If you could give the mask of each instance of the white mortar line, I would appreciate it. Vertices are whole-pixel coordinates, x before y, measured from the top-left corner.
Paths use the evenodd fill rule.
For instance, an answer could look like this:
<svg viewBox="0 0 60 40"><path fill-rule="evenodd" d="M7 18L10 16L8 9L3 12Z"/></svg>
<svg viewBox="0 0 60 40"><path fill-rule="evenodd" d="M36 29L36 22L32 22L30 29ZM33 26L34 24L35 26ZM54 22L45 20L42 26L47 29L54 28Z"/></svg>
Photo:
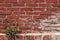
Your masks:
<svg viewBox="0 0 60 40"><path fill-rule="evenodd" d="M33 36L44 35L60 35L60 33L27 33L23 34L18 34L16 35L27 36ZM0 33L0 35L7 35L4 33Z"/></svg>

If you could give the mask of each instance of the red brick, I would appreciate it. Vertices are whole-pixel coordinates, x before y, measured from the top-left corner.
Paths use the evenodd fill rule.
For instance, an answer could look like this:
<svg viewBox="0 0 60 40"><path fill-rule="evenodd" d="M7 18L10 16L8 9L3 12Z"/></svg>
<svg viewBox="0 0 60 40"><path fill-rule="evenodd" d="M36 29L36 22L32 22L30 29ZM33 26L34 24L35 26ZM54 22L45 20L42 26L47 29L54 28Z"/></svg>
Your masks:
<svg viewBox="0 0 60 40"><path fill-rule="evenodd" d="M3 17L1 20L0 18L0 22L3 22Z"/></svg>
<svg viewBox="0 0 60 40"><path fill-rule="evenodd" d="M12 12L4 11L0 11L0 15L8 15L12 14Z"/></svg>
<svg viewBox="0 0 60 40"><path fill-rule="evenodd" d="M34 11L44 11L44 8L34 8Z"/></svg>
<svg viewBox="0 0 60 40"><path fill-rule="evenodd" d="M7 16L3 14L2 16L0 13L0 18L5 18Z"/></svg>
<svg viewBox="0 0 60 40"><path fill-rule="evenodd" d="M24 0L20 0L17 2L22 2L23 4Z"/></svg>
<svg viewBox="0 0 60 40"><path fill-rule="evenodd" d="M34 19L41 19L48 18L48 16L46 15L41 15L39 16L33 16Z"/></svg>
<svg viewBox="0 0 60 40"><path fill-rule="evenodd" d="M36 11L33 13L44 14L53 14L50 12L36 12Z"/></svg>
<svg viewBox="0 0 60 40"><path fill-rule="evenodd" d="M24 2L28 2L27 3L31 2L31 0L24 0Z"/></svg>
<svg viewBox="0 0 60 40"><path fill-rule="evenodd" d="M37 27L33 29L35 31L36 33L36 31L41 33L42 31L42 29L41 28L37 28Z"/></svg>
<svg viewBox="0 0 60 40"><path fill-rule="evenodd" d="M12 15L22 15L20 16L25 15L25 12L21 12L17 11L19 12L16 11L12 13L14 14Z"/></svg>
<svg viewBox="0 0 60 40"><path fill-rule="evenodd" d="M4 2L4 0L0 0L0 2Z"/></svg>
<svg viewBox="0 0 60 40"><path fill-rule="evenodd" d="M43 40L52 40L51 37L52 36L47 35L43 37Z"/></svg>
<svg viewBox="0 0 60 40"><path fill-rule="evenodd" d="M18 39L17 37L17 40L20 39L18 40L23 40L24 38L25 37L20 35Z"/></svg>
<svg viewBox="0 0 60 40"><path fill-rule="evenodd" d="M41 40L41 35L37 36L35 36L35 39L40 40Z"/></svg>
<svg viewBox="0 0 60 40"><path fill-rule="evenodd" d="M26 7L38 7L38 4L36 3L26 3Z"/></svg>
<svg viewBox="0 0 60 40"><path fill-rule="evenodd" d="M27 18L28 20L28 18L31 19L32 19L32 16L18 16L22 19L25 18L23 19Z"/></svg>
<svg viewBox="0 0 60 40"><path fill-rule="evenodd" d="M40 8L41 7L51 7L51 4L38 4Z"/></svg>
<svg viewBox="0 0 60 40"><path fill-rule="evenodd" d="M26 15L39 15L40 12L26 12Z"/></svg>
<svg viewBox="0 0 60 40"><path fill-rule="evenodd" d="M31 28L32 24L25 24L25 26L29 29L27 30L31 30L28 28Z"/></svg>
<svg viewBox="0 0 60 40"><path fill-rule="evenodd" d="M57 0L46 0L47 3L57 3Z"/></svg>
<svg viewBox="0 0 60 40"><path fill-rule="evenodd" d="M14 23L16 21L8 18L8 20L5 20L4 18L3 23L9 22L7 23Z"/></svg>
<svg viewBox="0 0 60 40"><path fill-rule="evenodd" d="M7 8L7 11L19 11L19 8Z"/></svg>
<svg viewBox="0 0 60 40"><path fill-rule="evenodd" d="M9 2L14 3L12 2L17 2L17 0L4 0L5 2Z"/></svg>
<svg viewBox="0 0 60 40"><path fill-rule="evenodd" d="M32 11L34 9L30 8L20 8L21 11Z"/></svg>
<svg viewBox="0 0 60 40"><path fill-rule="evenodd" d="M12 16L11 15L7 16L7 18L12 19L18 19L20 17L16 16Z"/></svg>
<svg viewBox="0 0 60 40"><path fill-rule="evenodd" d="M44 2L44 0L32 0L32 2Z"/></svg>
<svg viewBox="0 0 60 40"><path fill-rule="evenodd" d="M0 29L0 33L4 33L6 31L4 29Z"/></svg>
<svg viewBox="0 0 60 40"><path fill-rule="evenodd" d="M60 4L52 4L53 7L58 7L59 9L60 5Z"/></svg>
<svg viewBox="0 0 60 40"><path fill-rule="evenodd" d="M55 12L60 10L59 8L47 8L47 11L55 11Z"/></svg>
<svg viewBox="0 0 60 40"><path fill-rule="evenodd" d="M19 19L21 20L16 19L15 21L17 22L22 24L21 25L22 25L27 21L25 20ZM20 25L20 24L19 24L19 25Z"/></svg>
<svg viewBox="0 0 60 40"><path fill-rule="evenodd" d="M60 0L58 0L59 2L60 4Z"/></svg>
<svg viewBox="0 0 60 40"><path fill-rule="evenodd" d="M21 3L26 2L28 3L32 1L30 0L19 0L19 2L23 2Z"/></svg>
<svg viewBox="0 0 60 40"><path fill-rule="evenodd" d="M12 6L15 7L24 7L24 3L13 3Z"/></svg>
<svg viewBox="0 0 60 40"><path fill-rule="evenodd" d="M0 7L11 7L11 4L4 3L0 3Z"/></svg>
<svg viewBox="0 0 60 40"><path fill-rule="evenodd" d="M31 30L31 27L29 27L25 26L27 27L22 27L19 29L24 30Z"/></svg>
<svg viewBox="0 0 60 40"><path fill-rule="evenodd" d="M48 15L51 14L55 14L51 12L40 12L40 14L44 14Z"/></svg>
<svg viewBox="0 0 60 40"><path fill-rule="evenodd" d="M6 8L2 7L0 7L0 11L6 11Z"/></svg>
<svg viewBox="0 0 60 40"><path fill-rule="evenodd" d="M27 38L27 40L34 40L34 36L27 36L24 38Z"/></svg>
<svg viewBox="0 0 60 40"><path fill-rule="evenodd" d="M5 29L5 24L0 24L0 29Z"/></svg>
<svg viewBox="0 0 60 40"><path fill-rule="evenodd" d="M8 40L8 37L5 35L0 35L0 40Z"/></svg>

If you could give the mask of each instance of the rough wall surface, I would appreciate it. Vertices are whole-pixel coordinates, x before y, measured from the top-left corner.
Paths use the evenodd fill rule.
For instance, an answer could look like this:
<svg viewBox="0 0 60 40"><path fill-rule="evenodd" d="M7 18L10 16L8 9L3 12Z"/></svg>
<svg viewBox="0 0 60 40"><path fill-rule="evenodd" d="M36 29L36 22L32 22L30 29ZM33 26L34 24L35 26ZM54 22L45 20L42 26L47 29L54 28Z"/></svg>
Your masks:
<svg viewBox="0 0 60 40"><path fill-rule="evenodd" d="M6 19L5 21L5 18L8 18L8 22L9 26L11 26L14 30L15 26L14 23L17 22L19 23L20 31L20 33L24 34L22 33L38 33L36 34L41 33L59 33L60 31L60 0L0 0L0 33L4 33L6 24L5 23ZM32 36L20 36L19 38L16 38L16 40L60 40L60 35L43 35L45 36L41 35L37 36L33 36L34 35L32 34ZM0 40L8 40L6 36L0 36Z"/></svg>

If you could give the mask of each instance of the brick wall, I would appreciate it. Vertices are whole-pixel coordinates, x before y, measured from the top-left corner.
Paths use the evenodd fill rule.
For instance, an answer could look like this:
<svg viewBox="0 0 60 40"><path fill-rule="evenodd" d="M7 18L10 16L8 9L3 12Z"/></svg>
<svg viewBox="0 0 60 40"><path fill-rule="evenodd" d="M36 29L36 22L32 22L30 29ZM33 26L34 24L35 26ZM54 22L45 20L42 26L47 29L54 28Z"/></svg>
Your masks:
<svg viewBox="0 0 60 40"><path fill-rule="evenodd" d="M15 28L15 25L14 24L17 21L19 23L19 27L20 27L20 33L44 33L44 32L47 32L50 33L50 32L60 32L59 27L60 25L57 24L60 24L59 21L60 19L59 18L60 18L59 14L60 15L59 13L60 13L60 0L0 0L0 33L4 33L5 32L5 26L7 25L5 23L6 20L5 20L5 18L8 18L8 22L10 27L11 26L12 28ZM54 37L51 36L51 35L46 35L44 37L41 34L40 36L26 36L24 37L24 36L21 36L20 39L17 40L55 40L55 39L53 39ZM6 39L7 40L6 36L2 36L0 37L0 40L5 40ZM45 23L47 19L49 22ZM50 22L53 20L53 23ZM2 39L2 38L5 38L5 39ZM56 20L55 22L54 20ZM44 23L46 24L44 25ZM57 23L56 22L57 22ZM56 24L55 23L56 23ZM55 25L56 25L56 26ZM45 29L46 28L46 29Z"/></svg>

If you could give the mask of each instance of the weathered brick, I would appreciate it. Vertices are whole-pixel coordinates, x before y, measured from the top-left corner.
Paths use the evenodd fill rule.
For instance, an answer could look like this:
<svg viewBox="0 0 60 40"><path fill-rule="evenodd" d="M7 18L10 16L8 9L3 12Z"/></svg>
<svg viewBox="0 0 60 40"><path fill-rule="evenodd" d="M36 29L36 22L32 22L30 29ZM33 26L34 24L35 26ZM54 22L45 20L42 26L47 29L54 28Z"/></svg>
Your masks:
<svg viewBox="0 0 60 40"><path fill-rule="evenodd" d="M47 35L43 37L43 40L52 40L51 36Z"/></svg>
<svg viewBox="0 0 60 40"><path fill-rule="evenodd" d="M5 35L0 35L0 40L8 40L8 37Z"/></svg>
<svg viewBox="0 0 60 40"><path fill-rule="evenodd" d="M17 40L24 40L24 36L18 36Z"/></svg>
<svg viewBox="0 0 60 40"><path fill-rule="evenodd" d="M35 37L35 40L41 40L42 35L41 37L41 35L37 36L33 36Z"/></svg>

